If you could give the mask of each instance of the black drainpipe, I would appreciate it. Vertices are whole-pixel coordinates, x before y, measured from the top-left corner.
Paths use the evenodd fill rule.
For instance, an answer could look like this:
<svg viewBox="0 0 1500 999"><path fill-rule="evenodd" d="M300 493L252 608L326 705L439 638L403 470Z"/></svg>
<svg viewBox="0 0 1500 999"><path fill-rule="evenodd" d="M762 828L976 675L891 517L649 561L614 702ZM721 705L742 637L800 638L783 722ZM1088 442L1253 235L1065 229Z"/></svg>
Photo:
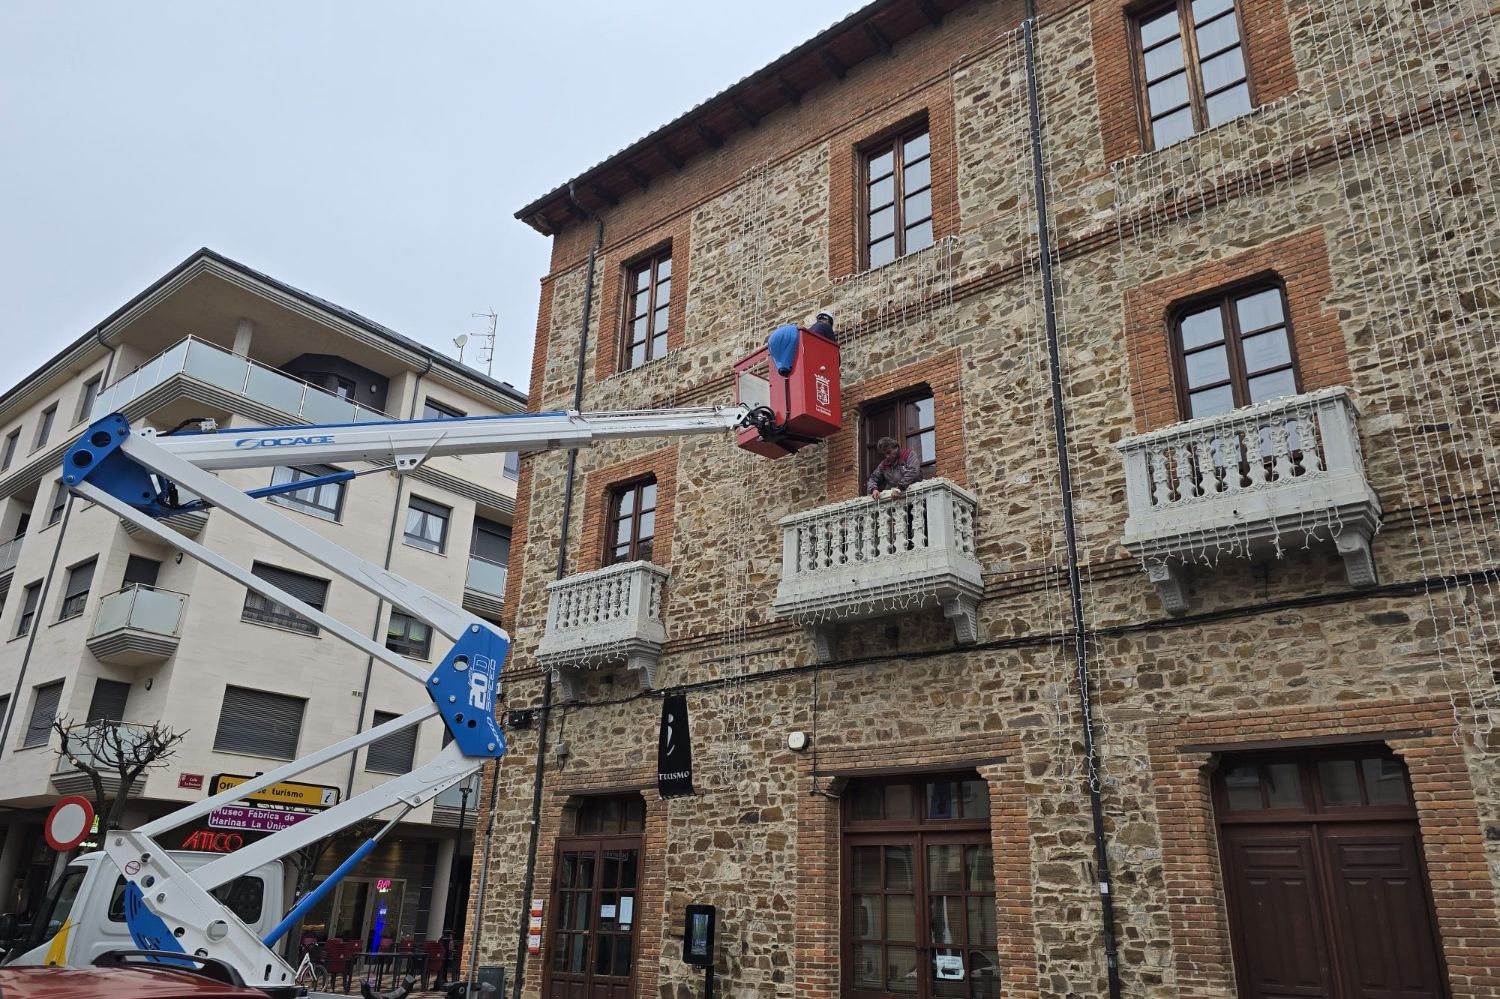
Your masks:
<svg viewBox="0 0 1500 999"><path fill-rule="evenodd" d="M525 879L521 899L521 911L525 913L534 885L548 728L553 697L552 670L544 670L542 703L539 722ZM604 221L590 211L597 225L595 241L589 252L586 265L586 278L572 409L582 410L589 328L597 255L603 244ZM561 530L555 578L561 581L567 573L569 527L573 503L578 450L568 450L566 478L561 517ZM513 999L520 999L527 955L528 923L523 919L520 923L516 965L512 993ZM489 826L486 832L485 857L489 855L490 831L493 827L499 766L492 773L490 797L491 804ZM569 196L575 206L582 208L573 197L573 188L570 182ZM480 897L482 902L483 883L481 878Z"/></svg>
<svg viewBox="0 0 1500 999"><path fill-rule="evenodd" d="M1027 19L1023 22L1030 124L1030 137L1036 198L1040 267L1050 370L1051 396L1066 547L1069 590L1076 661L1075 677L1081 713L1082 733L1088 768L1087 781L1090 800L1110 999L1120 999L1121 993L1110 866L1099 780L1099 757L1095 740L1076 536L1055 307L1036 63L1035 27L1036 21L1035 0L1027 0Z"/></svg>

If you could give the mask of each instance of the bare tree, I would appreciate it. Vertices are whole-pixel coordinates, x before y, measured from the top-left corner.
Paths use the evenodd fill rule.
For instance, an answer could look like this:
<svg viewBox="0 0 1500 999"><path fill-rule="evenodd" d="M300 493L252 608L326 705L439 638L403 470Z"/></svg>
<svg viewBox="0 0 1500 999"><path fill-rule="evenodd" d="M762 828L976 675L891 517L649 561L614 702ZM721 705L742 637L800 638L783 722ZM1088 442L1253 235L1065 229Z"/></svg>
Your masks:
<svg viewBox="0 0 1500 999"><path fill-rule="evenodd" d="M159 723L147 725L127 725L102 719L75 727L66 717L54 719L53 727L61 737L60 755L74 768L88 777L93 789L93 801L101 835L118 826L127 806L130 793L149 768L166 765L185 735Z"/></svg>

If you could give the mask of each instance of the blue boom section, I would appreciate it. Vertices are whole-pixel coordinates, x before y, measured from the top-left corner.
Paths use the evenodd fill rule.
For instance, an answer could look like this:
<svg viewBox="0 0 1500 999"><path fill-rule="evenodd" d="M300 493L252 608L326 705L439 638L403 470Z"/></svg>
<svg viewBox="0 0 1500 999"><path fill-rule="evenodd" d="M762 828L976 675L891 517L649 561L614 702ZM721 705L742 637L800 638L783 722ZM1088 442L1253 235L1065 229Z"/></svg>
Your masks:
<svg viewBox="0 0 1500 999"><path fill-rule="evenodd" d="M131 432L130 425L121 414L112 414L94 423L65 453L62 479L68 487L78 486L85 480L152 517L159 518L184 511L173 503L171 484L162 482L119 450Z"/></svg>
<svg viewBox="0 0 1500 999"><path fill-rule="evenodd" d="M126 882L123 898L123 902L127 926L133 940L138 949L147 950L185 953L182 945L160 917L150 910L139 887L133 880ZM177 962L171 959L151 958L156 962L191 968L196 966L188 961Z"/></svg>
<svg viewBox="0 0 1500 999"><path fill-rule="evenodd" d="M498 759L505 752L506 742L494 711L499 685L499 674L509 648L509 642L494 630L475 624L457 640L448 654L429 677L426 686L451 734L466 756Z"/></svg>

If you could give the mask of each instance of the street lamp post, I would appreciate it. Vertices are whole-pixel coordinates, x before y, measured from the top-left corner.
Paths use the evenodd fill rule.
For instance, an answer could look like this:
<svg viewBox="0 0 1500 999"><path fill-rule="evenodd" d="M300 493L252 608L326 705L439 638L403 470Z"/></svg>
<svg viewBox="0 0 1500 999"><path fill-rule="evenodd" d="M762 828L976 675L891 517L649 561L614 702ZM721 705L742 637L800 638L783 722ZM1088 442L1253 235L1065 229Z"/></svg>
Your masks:
<svg viewBox="0 0 1500 999"><path fill-rule="evenodd" d="M461 801L460 820L458 826L457 837L450 872L448 911L446 920L447 928L455 931L455 937L459 936L456 929L456 916L458 897L458 875L459 861L467 810L467 802L471 789L467 779L460 789Z"/></svg>

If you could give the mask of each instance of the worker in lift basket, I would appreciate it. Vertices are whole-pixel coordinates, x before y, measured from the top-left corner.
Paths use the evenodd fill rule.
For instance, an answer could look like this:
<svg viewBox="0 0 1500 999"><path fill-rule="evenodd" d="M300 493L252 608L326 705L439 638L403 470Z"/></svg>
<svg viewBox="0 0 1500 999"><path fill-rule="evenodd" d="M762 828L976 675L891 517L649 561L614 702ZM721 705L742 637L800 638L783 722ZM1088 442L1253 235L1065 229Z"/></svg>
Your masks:
<svg viewBox="0 0 1500 999"><path fill-rule="evenodd" d="M822 311L817 314L814 324L809 327L809 331L819 335L830 341L837 343L837 338L833 328L834 318L829 311Z"/></svg>
<svg viewBox="0 0 1500 999"><path fill-rule="evenodd" d="M901 447L898 441L890 437L882 437L877 444L877 451L882 459L872 472L866 484L866 488L872 498L878 498L883 491L889 490L889 496L899 496L902 490L915 483L920 477L920 462L914 449Z"/></svg>

